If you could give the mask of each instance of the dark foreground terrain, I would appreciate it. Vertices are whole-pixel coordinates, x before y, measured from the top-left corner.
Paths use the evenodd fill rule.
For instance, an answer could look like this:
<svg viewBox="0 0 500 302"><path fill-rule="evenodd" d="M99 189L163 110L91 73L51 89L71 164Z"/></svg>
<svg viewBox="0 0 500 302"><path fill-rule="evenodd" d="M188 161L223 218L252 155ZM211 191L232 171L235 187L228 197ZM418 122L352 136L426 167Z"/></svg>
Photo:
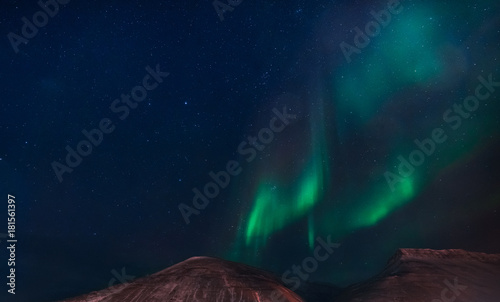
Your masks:
<svg viewBox="0 0 500 302"><path fill-rule="evenodd" d="M500 302L500 254L489 254L470 252L460 250L399 249L380 274L366 281L341 289L323 284L306 284L295 293L286 287L279 278L268 272L242 264L209 257L193 257L152 275L126 283L63 301L66 302L112 302L167 301L248 302L252 301L267 302L294 302L298 301L317 302L339 301L402 302L420 302L424 301L435 302Z"/></svg>

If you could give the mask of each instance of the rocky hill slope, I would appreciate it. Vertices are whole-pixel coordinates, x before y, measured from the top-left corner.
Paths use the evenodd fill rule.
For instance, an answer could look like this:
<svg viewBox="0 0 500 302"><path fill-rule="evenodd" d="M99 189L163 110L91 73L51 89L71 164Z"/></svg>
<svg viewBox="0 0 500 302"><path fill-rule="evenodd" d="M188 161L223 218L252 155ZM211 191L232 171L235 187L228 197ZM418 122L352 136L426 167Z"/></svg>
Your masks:
<svg viewBox="0 0 500 302"><path fill-rule="evenodd" d="M268 272L239 263L208 257L197 257L191 258L152 275L127 283L67 300L63 302L179 302L183 301L224 302L356 302L364 301L383 302L500 302L500 254L488 254L455 250L400 249L390 259L382 272L366 281L348 287L339 292L338 288L324 284L305 283L296 293L287 288L277 277Z"/></svg>

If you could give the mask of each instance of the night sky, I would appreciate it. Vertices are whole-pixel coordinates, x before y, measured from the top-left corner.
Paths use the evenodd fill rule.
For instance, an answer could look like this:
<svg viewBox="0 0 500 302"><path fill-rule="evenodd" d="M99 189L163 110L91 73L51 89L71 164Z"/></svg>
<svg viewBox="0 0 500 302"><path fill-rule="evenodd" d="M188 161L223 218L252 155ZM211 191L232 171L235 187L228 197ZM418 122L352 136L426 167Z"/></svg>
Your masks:
<svg viewBox="0 0 500 302"><path fill-rule="evenodd" d="M341 244L309 277L309 281L321 281L343 286L364 280L380 271L397 248L456 248L500 254L500 50L500 3L496 0L472 1L336 1L328 0L252 1L205 1L59 1L58 10L48 4L49 17L35 1L3 1L1 6L0 81L0 234L1 301L50 301L67 298L120 283L115 276L124 270L131 279L151 274L195 255L213 256L254 265L280 275L312 254L319 238ZM8 194L15 196L16 295L7 293L8 258L7 239Z"/></svg>

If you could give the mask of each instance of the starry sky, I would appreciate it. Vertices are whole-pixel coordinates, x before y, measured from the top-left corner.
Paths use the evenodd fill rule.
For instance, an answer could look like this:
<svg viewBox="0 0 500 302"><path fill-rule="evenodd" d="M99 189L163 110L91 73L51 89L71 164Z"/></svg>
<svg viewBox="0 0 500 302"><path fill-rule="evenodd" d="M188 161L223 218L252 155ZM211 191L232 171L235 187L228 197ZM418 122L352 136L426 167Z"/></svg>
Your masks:
<svg viewBox="0 0 500 302"><path fill-rule="evenodd" d="M474 1L337 1L333 0L247 1L161 1L62 1L45 20L36 1L3 1L0 16L2 42L0 46L0 184L2 211L0 266L2 274L7 274L7 193L16 197L16 296L9 295L5 284L0 293L1 301L54 301L107 287L122 270L136 279L197 255L213 256L253 265L280 274L312 254L318 237L341 244L308 278L342 286L361 281L379 272L397 248L456 248L500 254L500 162L497 157L500 151L500 3L494 0Z"/></svg>

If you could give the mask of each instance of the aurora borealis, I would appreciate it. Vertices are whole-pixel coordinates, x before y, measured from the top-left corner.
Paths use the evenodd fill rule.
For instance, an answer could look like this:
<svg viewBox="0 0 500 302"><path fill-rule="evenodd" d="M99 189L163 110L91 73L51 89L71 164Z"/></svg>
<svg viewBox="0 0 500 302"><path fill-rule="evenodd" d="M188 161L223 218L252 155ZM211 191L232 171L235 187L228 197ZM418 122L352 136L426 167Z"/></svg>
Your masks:
<svg viewBox="0 0 500 302"><path fill-rule="evenodd" d="M461 249L499 254L500 216L500 118L500 5L499 1L330 1L218 1L233 7L220 18L210 1L70 1L15 52L8 38L10 32L22 35L24 16L28 21L41 7L35 2L11 1L0 14L4 40L0 53L2 79L0 173L2 194L16 195L16 232L19 238L17 280L22 301L53 301L106 287L123 267L130 276L143 277L193 256L211 256L253 265L280 275L313 253L319 238L329 238L340 245L308 278L341 286L364 280L380 270L397 248ZM117 126L61 182L50 165L53 161L65 162L66 146L77 146L84 138L82 130L96 129L104 117ZM158 66L167 77L136 106L122 94L131 92L145 76L145 66ZM118 97L134 111L125 118L110 113L110 106ZM288 124L276 118L286 113L293 117Z"/></svg>
<svg viewBox="0 0 500 302"><path fill-rule="evenodd" d="M324 123L321 110L316 110L311 118L311 125L310 129L311 145L303 171L300 171L297 176L292 177L291 183L277 179L268 180L264 179L260 181L255 197L254 205L249 215L248 222L246 226L245 243L247 247L253 244L259 245L269 236L278 230L282 229L295 220L300 219L312 210L316 203L321 200L325 184L328 183L328 154L327 154L324 130ZM312 222L309 226L308 244L311 248L314 240L314 225ZM275 213L270 216L269 213Z"/></svg>
<svg viewBox="0 0 500 302"><path fill-rule="evenodd" d="M413 203L419 203L421 199L444 173L469 160L473 151L495 143L498 132L498 95L490 95L479 107L470 120L462 119L464 124L458 131L442 120L447 107L473 93L478 77L497 72L499 65L495 54L489 52L491 66L486 69L488 59L471 49L474 39L480 38L498 42L498 16L492 21L486 22L483 17L470 17L470 4L458 3L451 14L448 4L401 2L403 7L398 15L393 15L390 24L382 28L379 36L371 37L369 45L358 54L352 54L352 60L342 61L338 54L338 49L319 49L314 59L329 61L314 71L323 75L314 79L322 91L305 94L303 101L311 106L308 116L309 136L302 142L309 147L307 155L301 158L305 165L291 176L286 169L278 176L271 162L262 172L252 196L251 209L241 223L240 238L244 238L244 245L237 245L240 249L265 249L266 243L280 239L274 234L285 233L291 225L299 224L305 229L297 240L312 247L314 236L332 234L337 241L346 240L358 231L376 228ZM431 136L431 130L438 127L443 127L439 133L447 139L446 143L436 144L434 151L406 177L398 174L399 158L407 157L415 149L414 140L421 140ZM449 35L454 19L467 20L469 27L460 34ZM388 170L401 178L395 185L394 191L383 176ZM258 257L253 254L234 258L259 264ZM494 3L475 4L475 10L489 11ZM330 38L322 25L316 34L324 41ZM359 26L370 22L369 15L364 14L362 18L354 20ZM329 23L338 13L332 12L323 16L323 22ZM369 154L362 154L354 146L367 147ZM324 120L323 114L334 115L336 119ZM354 158L345 153L353 151L362 158ZM499 206L499 201L487 208L491 211ZM360 168L362 172L345 172L350 169ZM352 175L351 181L345 179L347 173ZM499 83L500 74L493 77ZM365 145L368 140L373 146ZM485 139L490 132L490 140Z"/></svg>

